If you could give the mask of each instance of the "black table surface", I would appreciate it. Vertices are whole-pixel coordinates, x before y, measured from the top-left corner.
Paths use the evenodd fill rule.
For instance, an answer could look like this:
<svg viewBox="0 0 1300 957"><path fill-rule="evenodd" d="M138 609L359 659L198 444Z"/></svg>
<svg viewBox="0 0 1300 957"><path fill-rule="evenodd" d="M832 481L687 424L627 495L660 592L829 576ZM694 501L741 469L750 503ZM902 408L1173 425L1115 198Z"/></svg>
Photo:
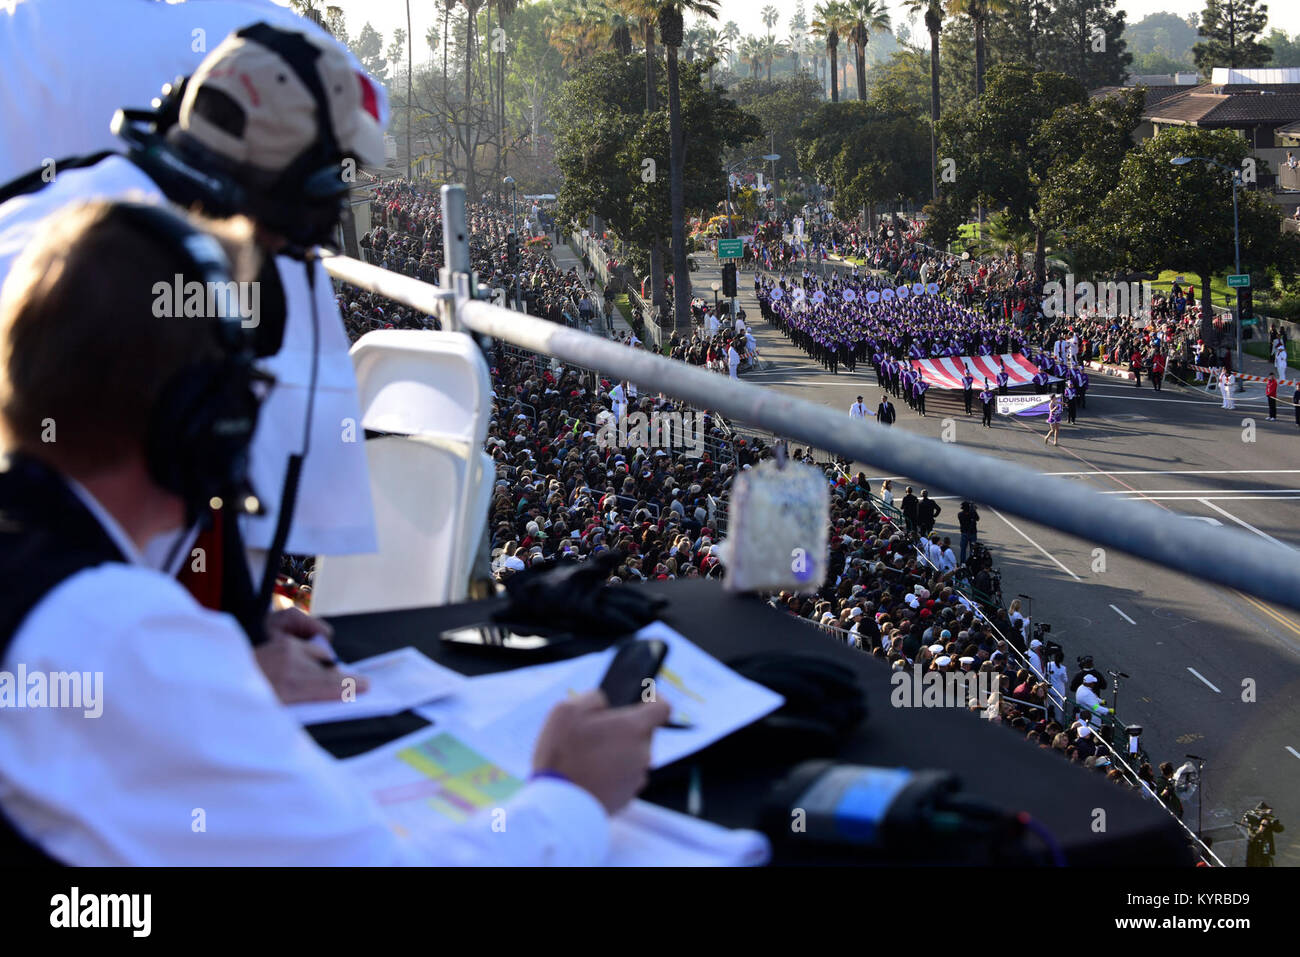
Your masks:
<svg viewBox="0 0 1300 957"><path fill-rule="evenodd" d="M1092 772L1026 742L1018 734L958 708L892 708L890 670L883 661L841 644L809 624L777 611L756 597L726 594L716 583L700 579L638 585L670 599L661 620L725 663L753 653L783 651L828 658L853 668L865 692L869 714L833 757L847 764L946 770L959 776L963 791L1005 809L1030 813L1058 839L1071 865L1158 866L1191 862L1184 834L1160 807ZM699 778L703 817L728 827L759 827L770 789L797 761L825 756L816 754L764 753L744 731L654 773L642 798L684 812L692 764ZM509 657L449 646L438 638L442 630L484 621L505 603L500 598L454 605L335 617L335 648L345 662L411 645L441 664L467 675L490 673L531 663L533 659ZM802 837L786 837L784 826L775 831L773 863L990 863L989 848L977 841L952 841L927 853L913 846L864 851L819 846ZM322 746L340 758L363 752L423 726L427 722L410 712L395 716L314 726L308 729ZM1032 838L1020 843L1000 841L997 861L1015 863L1021 850L1032 855L1043 847ZM565 657L606 647L609 642L583 639L566 645Z"/></svg>

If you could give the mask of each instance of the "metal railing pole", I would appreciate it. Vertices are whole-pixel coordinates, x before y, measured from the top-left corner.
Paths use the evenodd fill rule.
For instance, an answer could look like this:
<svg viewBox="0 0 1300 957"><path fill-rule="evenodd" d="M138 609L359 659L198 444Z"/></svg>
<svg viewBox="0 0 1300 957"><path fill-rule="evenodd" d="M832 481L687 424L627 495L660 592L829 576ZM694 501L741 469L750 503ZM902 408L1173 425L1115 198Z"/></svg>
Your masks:
<svg viewBox="0 0 1300 957"><path fill-rule="evenodd" d="M457 320L470 330L576 365L595 368L737 420L874 467L985 503L990 507L1198 578L1223 584L1288 607L1300 609L1300 567L1293 549L1262 543L1241 531L1172 521L1168 513L1148 504L1114 499L1061 478L1042 475L1018 465L917 434L849 422L836 410L757 385L731 381L710 371L471 299L457 288ZM338 255L324 260L328 271L337 278L419 308L438 294L432 287ZM425 287L417 303L398 293L414 287Z"/></svg>

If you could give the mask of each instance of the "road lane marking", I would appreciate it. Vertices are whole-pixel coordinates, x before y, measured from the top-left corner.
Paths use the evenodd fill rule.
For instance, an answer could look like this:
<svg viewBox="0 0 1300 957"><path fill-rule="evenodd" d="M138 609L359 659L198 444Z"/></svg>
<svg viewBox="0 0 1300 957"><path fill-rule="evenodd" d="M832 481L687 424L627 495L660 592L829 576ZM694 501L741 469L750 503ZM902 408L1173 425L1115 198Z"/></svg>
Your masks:
<svg viewBox="0 0 1300 957"><path fill-rule="evenodd" d="M1146 489L1139 491L1143 495L1185 495L1194 496L1201 494L1213 495L1219 492L1237 494L1267 495L1289 493L1300 493L1300 489L1237 489L1158 489L1154 490ZM1108 490L1099 492L1103 495L1116 495L1133 494L1123 490Z"/></svg>
<svg viewBox="0 0 1300 957"><path fill-rule="evenodd" d="M1300 474L1300 469L1290 470L1278 469L1276 470L1145 470L1123 471L1096 471L1044 472L1039 474L1050 476L1071 476L1094 475L1112 476L1117 475L1229 475Z"/></svg>
<svg viewBox="0 0 1300 957"><path fill-rule="evenodd" d="M1020 535L1040 552L1060 568L1072 577L1076 581L1082 581L1082 579L1053 556L1034 540L995 509L991 509L994 515L998 517L1014 531Z"/></svg>
<svg viewBox="0 0 1300 957"><path fill-rule="evenodd" d="M1216 505L1206 498L1199 498L1197 501L1218 512L1230 520L1272 543L1289 551L1295 551L1291 546L1273 537L1253 526L1224 509Z"/></svg>
<svg viewBox="0 0 1300 957"><path fill-rule="evenodd" d="M1290 746L1286 746L1286 750L1294 756L1300 760L1300 753L1294 748Z"/></svg>
<svg viewBox="0 0 1300 957"><path fill-rule="evenodd" d="M1194 399L1172 399L1131 395L1127 395L1123 393L1098 393L1090 388L1087 393L1088 398L1105 399L1114 399L1126 401L1138 401L1201 405L1205 407L1213 407L1213 399L1200 400ZM1239 407L1244 406L1252 407L1260 403L1258 399L1235 399L1234 405ZM1222 409L1222 403L1218 408L1224 411L1234 411Z"/></svg>
<svg viewBox="0 0 1300 957"><path fill-rule="evenodd" d="M1216 693L1221 693L1220 689L1216 687L1207 679L1193 668L1190 666L1186 669Z"/></svg>
<svg viewBox="0 0 1300 957"><path fill-rule="evenodd" d="M1136 625L1136 622L1121 610L1115 604L1110 604L1109 607L1113 610L1131 625Z"/></svg>

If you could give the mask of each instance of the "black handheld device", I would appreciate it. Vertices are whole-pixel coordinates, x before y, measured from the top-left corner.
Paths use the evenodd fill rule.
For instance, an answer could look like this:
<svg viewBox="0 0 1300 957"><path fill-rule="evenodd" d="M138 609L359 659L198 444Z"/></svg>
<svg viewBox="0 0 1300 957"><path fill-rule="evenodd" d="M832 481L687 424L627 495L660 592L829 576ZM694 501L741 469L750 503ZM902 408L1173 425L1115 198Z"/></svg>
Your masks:
<svg viewBox="0 0 1300 957"><path fill-rule="evenodd" d="M628 641L618 649L600 685L611 707L623 707L639 703L647 686L646 682L653 680L658 673L668 652L666 643L656 639Z"/></svg>

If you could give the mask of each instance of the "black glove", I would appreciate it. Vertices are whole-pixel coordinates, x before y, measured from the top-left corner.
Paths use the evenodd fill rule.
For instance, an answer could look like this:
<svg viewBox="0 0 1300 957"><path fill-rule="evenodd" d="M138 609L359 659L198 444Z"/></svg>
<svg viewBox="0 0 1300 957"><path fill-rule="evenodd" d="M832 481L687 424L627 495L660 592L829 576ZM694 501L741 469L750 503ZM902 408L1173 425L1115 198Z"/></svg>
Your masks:
<svg viewBox="0 0 1300 957"><path fill-rule="evenodd" d="M587 634L614 636L632 632L655 620L668 603L666 599L639 589L611 586L605 583L622 557L610 552L604 552L583 562L558 562L554 559L512 576L505 582L510 604L495 616L498 620Z"/></svg>

